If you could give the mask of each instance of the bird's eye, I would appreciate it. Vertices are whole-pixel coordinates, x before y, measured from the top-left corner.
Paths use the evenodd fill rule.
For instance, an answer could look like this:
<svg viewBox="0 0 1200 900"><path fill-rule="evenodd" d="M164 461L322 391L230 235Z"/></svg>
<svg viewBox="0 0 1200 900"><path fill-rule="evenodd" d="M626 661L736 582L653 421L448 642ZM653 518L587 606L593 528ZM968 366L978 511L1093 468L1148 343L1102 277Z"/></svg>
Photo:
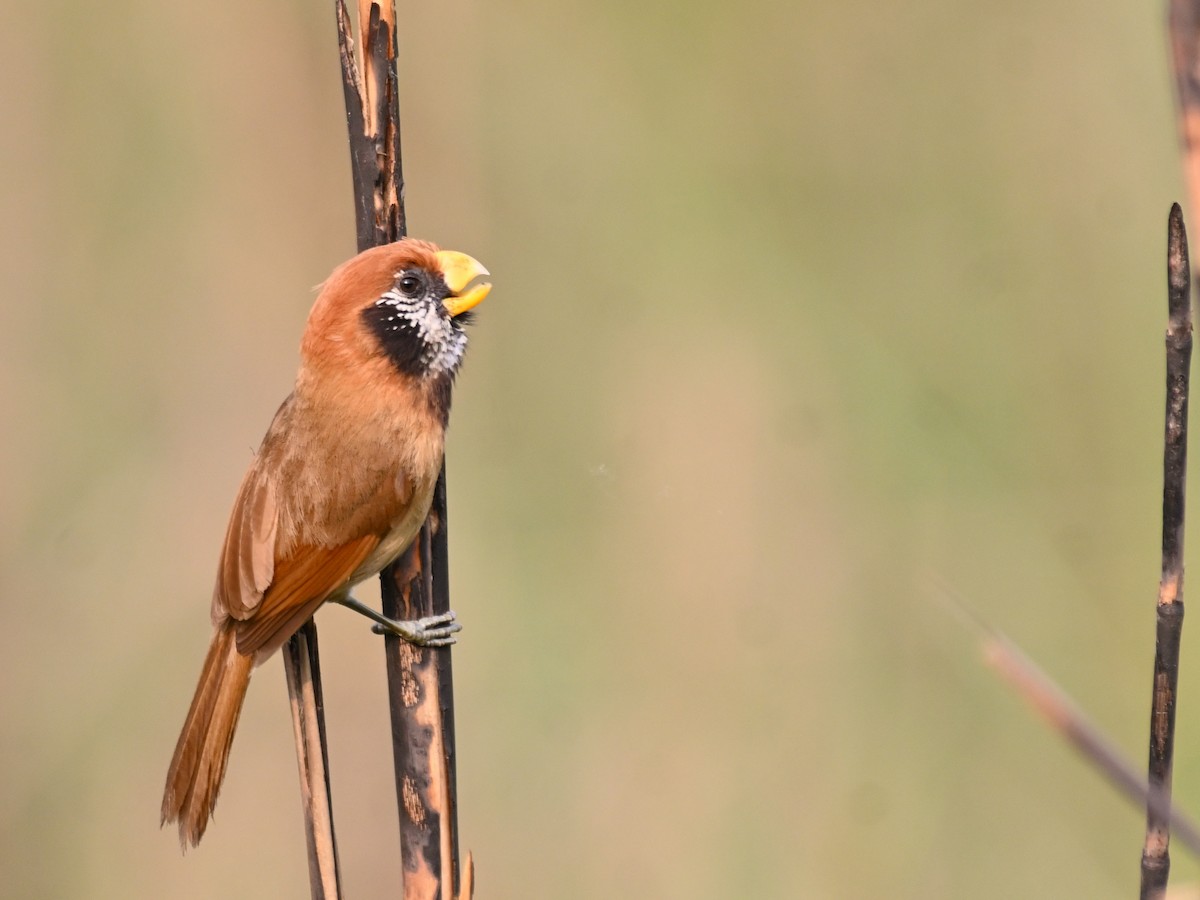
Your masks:
<svg viewBox="0 0 1200 900"><path fill-rule="evenodd" d="M407 274L402 276L399 282L399 289L406 297L416 297L420 294L422 286L422 281L417 275Z"/></svg>

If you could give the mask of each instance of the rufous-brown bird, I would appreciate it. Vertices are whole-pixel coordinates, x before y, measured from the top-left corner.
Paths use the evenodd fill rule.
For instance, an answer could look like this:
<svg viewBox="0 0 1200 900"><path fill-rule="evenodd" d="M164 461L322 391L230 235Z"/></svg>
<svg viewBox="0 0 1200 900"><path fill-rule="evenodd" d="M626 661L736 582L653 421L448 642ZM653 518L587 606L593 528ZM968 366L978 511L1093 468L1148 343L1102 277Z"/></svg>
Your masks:
<svg viewBox="0 0 1200 900"><path fill-rule="evenodd" d="M301 362L294 390L277 412L237 494L222 549L212 601L213 638L167 776L161 812L163 824L177 821L182 847L198 844L212 814L253 667L274 653L327 600L353 606L413 643L436 646L452 643L459 628L452 614L410 622L391 622L351 600L349 588L390 564L411 544L428 512L442 460L453 380L465 354L467 313L490 292L490 284L467 285L488 271L473 258L420 240L408 239L361 253L336 269L322 287L309 316L301 345Z"/></svg>

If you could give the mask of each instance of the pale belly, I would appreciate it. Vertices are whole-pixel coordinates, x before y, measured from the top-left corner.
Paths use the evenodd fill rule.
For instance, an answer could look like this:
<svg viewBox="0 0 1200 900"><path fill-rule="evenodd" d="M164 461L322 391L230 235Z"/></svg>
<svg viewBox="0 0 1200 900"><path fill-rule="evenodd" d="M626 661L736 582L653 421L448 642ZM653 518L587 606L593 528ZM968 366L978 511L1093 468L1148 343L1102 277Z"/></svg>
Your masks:
<svg viewBox="0 0 1200 900"><path fill-rule="evenodd" d="M376 574L400 556L413 541L427 516L436 484L436 478L416 490L403 516L393 523L390 530L375 549L350 577L346 584L346 590L361 581Z"/></svg>

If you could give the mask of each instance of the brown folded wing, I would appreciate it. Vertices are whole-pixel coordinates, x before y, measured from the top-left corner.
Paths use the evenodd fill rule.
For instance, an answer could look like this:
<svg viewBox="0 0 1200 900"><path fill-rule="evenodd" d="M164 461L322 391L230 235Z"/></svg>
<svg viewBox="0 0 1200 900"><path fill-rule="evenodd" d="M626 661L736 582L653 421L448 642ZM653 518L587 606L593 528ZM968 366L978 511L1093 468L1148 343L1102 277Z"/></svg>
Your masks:
<svg viewBox="0 0 1200 900"><path fill-rule="evenodd" d="M268 464L284 426L272 425L260 454L243 481L230 519L213 597L213 617L216 625L234 619L239 653L256 655L260 661L283 644L330 596L340 591L387 537L391 541L397 522L403 522L414 495L411 479L397 478L390 470L367 466L342 473L338 491L315 509L305 511L317 521L306 521L300 534L284 537L285 522L295 518L296 502L291 485L305 481L296 473L274 467L274 477L268 474ZM289 409L287 402L277 415L277 424Z"/></svg>
<svg viewBox="0 0 1200 900"><path fill-rule="evenodd" d="M335 547L300 546L286 559L276 562L274 569L274 580L264 594L260 605L250 617L238 622L236 626L238 651L244 654L257 654L260 659L278 649L316 610L332 594L342 588L379 543L379 535L369 534Z"/></svg>
<svg viewBox="0 0 1200 900"><path fill-rule="evenodd" d="M228 616L239 620L246 619L257 609L274 576L277 518L276 499L271 481L258 465L252 465L244 478L232 511L222 552L213 604L213 618L216 623Z"/></svg>
<svg viewBox="0 0 1200 900"><path fill-rule="evenodd" d="M259 465L253 465L245 476L234 506L226 536L213 599L214 621L219 623L228 617L236 620L237 648L244 655L256 654L260 660L276 650L301 626L330 595L341 589L380 542L379 533L367 533L336 546L302 545L291 548L284 559L276 559L278 510L273 483ZM355 524L374 532L365 522Z"/></svg>

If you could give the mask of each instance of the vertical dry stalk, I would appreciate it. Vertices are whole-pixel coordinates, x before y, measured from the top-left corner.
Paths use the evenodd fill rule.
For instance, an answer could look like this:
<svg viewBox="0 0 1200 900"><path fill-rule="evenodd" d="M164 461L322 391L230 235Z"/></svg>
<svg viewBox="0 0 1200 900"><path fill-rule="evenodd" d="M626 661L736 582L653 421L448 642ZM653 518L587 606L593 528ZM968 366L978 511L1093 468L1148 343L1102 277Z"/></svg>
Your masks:
<svg viewBox="0 0 1200 900"><path fill-rule="evenodd" d="M328 758L315 623L310 619L284 647L284 656L300 776L308 852L311 893L314 900L335 900L341 896L340 871L332 818L332 806L328 772Z"/></svg>
<svg viewBox="0 0 1200 900"><path fill-rule="evenodd" d="M460 877L458 858L452 680L449 648L419 648L387 634L385 646L406 900L471 897L473 877L471 859ZM358 0L361 51L356 59L350 22L344 0L335 0L335 5L351 155L359 251L397 240L406 234L397 88L395 5ZM381 574L383 613L393 619L414 619L449 611L445 469L443 465L428 518L411 550Z"/></svg>
<svg viewBox="0 0 1200 900"><path fill-rule="evenodd" d="M344 0L334 0L350 150L358 251L396 241L406 235L396 65L395 8L391 1L382 7L368 0L359 0L361 51L356 57L351 23Z"/></svg>
<svg viewBox="0 0 1200 900"><path fill-rule="evenodd" d="M1176 203L1170 211L1168 233L1168 260L1169 327L1166 334L1167 388L1164 457L1162 572L1157 603L1157 620L1149 751L1149 789L1159 793L1168 812L1170 807L1180 640L1183 621L1183 549L1188 395L1192 338L1187 241L1181 208ZM1168 814L1149 806L1141 869L1141 897L1146 900L1164 897L1170 869L1169 847L1170 831Z"/></svg>
<svg viewBox="0 0 1200 900"><path fill-rule="evenodd" d="M470 854L460 876L456 813L457 808L452 677L449 648L421 648L387 635L389 680L395 769L398 796L406 900L433 898L470 898L473 892L473 864ZM412 550L382 575L384 614L408 620L448 610L446 579L445 475L444 469L435 490L433 509Z"/></svg>

